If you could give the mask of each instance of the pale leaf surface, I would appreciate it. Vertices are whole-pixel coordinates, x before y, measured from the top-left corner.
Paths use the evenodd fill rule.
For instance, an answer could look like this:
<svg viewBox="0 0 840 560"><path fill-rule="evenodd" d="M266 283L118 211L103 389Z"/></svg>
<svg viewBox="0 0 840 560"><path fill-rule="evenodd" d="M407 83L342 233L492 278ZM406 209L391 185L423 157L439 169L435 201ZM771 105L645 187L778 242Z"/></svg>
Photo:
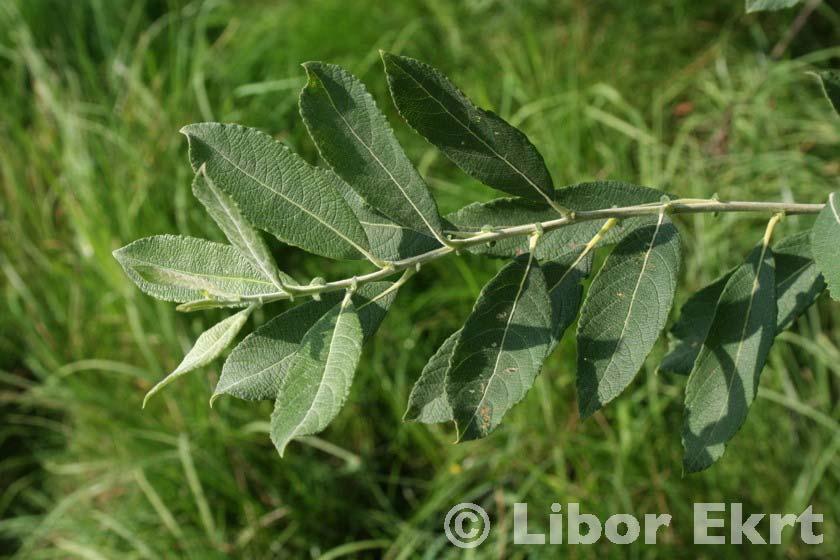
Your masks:
<svg viewBox="0 0 840 560"><path fill-rule="evenodd" d="M263 400L274 399L291 361L300 348L301 341L306 333L323 315L340 302L343 295L338 292L322 294L321 301L311 300L296 306L272 319L257 329L234 348L223 366L222 373L215 389L211 402L225 394L248 400ZM395 296L395 291L382 295L393 284L389 282L376 282L360 286L353 299L365 339L371 338L384 318Z"/></svg>
<svg viewBox="0 0 840 560"><path fill-rule="evenodd" d="M358 220L341 195L337 186L341 179L331 171L312 166L279 142L257 130L239 126L214 123L201 123L185 126L181 131L189 139L191 163L196 171L204 164L207 176L237 203L243 215L256 227L272 234L285 242L322 256L339 259L351 259L366 256L368 243L364 230Z"/></svg>
<svg viewBox="0 0 840 560"><path fill-rule="evenodd" d="M239 332L252 312L253 307L249 307L221 321L200 335L194 345L174 371L167 376L152 388L146 395L143 402L143 408L150 398L166 386L185 374L208 364L219 356L230 344Z"/></svg>
<svg viewBox="0 0 840 560"><path fill-rule="evenodd" d="M220 299L236 299L242 296L258 296L278 293L276 286L262 274L234 247L197 238L171 235L160 235L140 239L112 253L131 279L146 293L159 299L181 303L204 299L208 297Z"/></svg>
<svg viewBox="0 0 840 560"><path fill-rule="evenodd" d="M281 456L291 439L319 432L325 428L339 412L347 397L362 350L362 329L355 307L351 301L336 305L316 322L306 333L300 343L300 350L296 352L289 365L289 370L280 386L271 418L271 439Z"/></svg>

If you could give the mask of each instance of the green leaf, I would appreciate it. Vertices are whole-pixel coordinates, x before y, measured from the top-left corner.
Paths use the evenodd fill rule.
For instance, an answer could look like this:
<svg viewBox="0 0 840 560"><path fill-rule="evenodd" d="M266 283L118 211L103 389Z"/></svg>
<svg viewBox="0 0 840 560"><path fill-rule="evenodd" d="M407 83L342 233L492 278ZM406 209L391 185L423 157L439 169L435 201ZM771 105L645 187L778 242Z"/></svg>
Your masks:
<svg viewBox="0 0 840 560"><path fill-rule="evenodd" d="M497 426L506 412L523 398L535 379L552 343L552 307L544 275L537 262L530 255L520 257L507 265L485 286L464 326L454 350L446 381L447 397L453 412L459 441L484 437Z"/></svg>
<svg viewBox="0 0 840 560"><path fill-rule="evenodd" d="M306 333L300 343L300 349L291 360L288 371L280 386L271 418L271 439L281 456L283 456L285 448L292 439L316 433L324 429L338 413L346 400L362 350L362 329L354 304L347 298L344 302L336 305L315 323Z"/></svg>
<svg viewBox="0 0 840 560"><path fill-rule="evenodd" d="M265 242L258 232L248 223L233 200L213 183L204 173L202 168L195 176L192 188L194 196L200 201L231 243L235 247L269 280L282 290L282 282L293 285L297 284L291 277L278 270Z"/></svg>
<svg viewBox="0 0 840 560"><path fill-rule="evenodd" d="M468 174L491 187L510 194L538 201L553 203L554 189L550 174L541 155L524 134L495 114L477 107L438 70L414 59L382 52L382 56L392 97L402 117L419 133Z"/></svg>
<svg viewBox="0 0 840 560"><path fill-rule="evenodd" d="M557 219L557 212L543 204L520 199L502 198L488 202L471 204L445 217L460 231L478 233L488 226L492 228L502 228ZM574 211L587 211L658 202L665 193L659 190L614 181L600 181L583 183L556 190L556 199L559 204ZM551 259L590 240L603 224L603 221L588 221L556 229L546 233L537 247L535 255L540 260ZM528 252L527 241L519 236L500 240L491 246L483 245L470 248L471 252L502 257L510 257ZM615 243L630 231L650 222L648 217L624 219L605 236L603 244Z"/></svg>
<svg viewBox="0 0 840 560"><path fill-rule="evenodd" d="M669 352L664 358L658 370L688 375L691 371L696 358L706 338L713 321L717 303L733 271L729 271L708 285L693 294L681 308L679 318L671 330L672 341L669 346Z"/></svg>
<svg viewBox="0 0 840 560"><path fill-rule="evenodd" d="M820 80L823 90L831 105L837 114L840 115L840 71L834 70L817 72L816 75Z"/></svg>
<svg viewBox="0 0 840 560"><path fill-rule="evenodd" d="M345 184L341 193L359 220L368 238L371 252L375 257L388 261L395 261L418 255L432 250L442 245L432 237L399 225L395 223L378 212L363 200L361 196Z"/></svg>
<svg viewBox="0 0 840 560"><path fill-rule="evenodd" d="M778 10L794 6L802 0L746 0L746 9L747 13L753 13L753 12Z"/></svg>
<svg viewBox="0 0 840 560"><path fill-rule="evenodd" d="M825 288L825 283L812 258L808 231L783 238L774 248L777 312L777 334L790 326L816 299ZM725 286L735 269L734 268L691 296L681 308L679 319L672 328L670 349L659 368L660 371L689 375L713 321L716 305Z"/></svg>
<svg viewBox="0 0 840 560"><path fill-rule="evenodd" d="M274 399L293 357L299 350L303 337L322 316L342 300L342 293L323 293L321 301L312 300L294 307L265 323L242 341L231 353L225 363L219 380L210 403L225 393L245 400L261 400ZM360 286L353 299L366 340L373 336L384 318L395 296L395 291L385 292L394 285L389 282L375 282Z"/></svg>
<svg viewBox="0 0 840 560"><path fill-rule="evenodd" d="M660 214L657 222L633 232L617 245L592 283L583 305L578 326L578 365L577 384L580 416L586 418L619 395L635 377L664 327L672 305L681 259L678 232L666 215Z"/></svg>
<svg viewBox="0 0 840 560"><path fill-rule="evenodd" d="M451 358L461 332L460 328L445 340L423 369L409 396L408 405L403 421L412 421L431 424L453 421L453 414L446 395L446 374L449 368Z"/></svg>
<svg viewBox="0 0 840 560"><path fill-rule="evenodd" d="M735 270L726 284L716 307L712 324L691 372L686 389L685 406L686 410L683 429L684 467L688 472L696 472L707 468L723 455L726 444L740 428L756 395L760 376L775 335L777 323L773 250L760 245L751 252L746 262Z"/></svg>
<svg viewBox="0 0 840 560"><path fill-rule="evenodd" d="M441 236L441 223L437 208L427 186L405 154L386 119L361 81L340 67L320 62L308 62L303 65L309 79L300 96L300 111L309 132L321 155L343 179L349 183L368 203L396 223L433 236Z"/></svg>
<svg viewBox="0 0 840 560"><path fill-rule="evenodd" d="M277 288L267 279L234 247L197 238L169 235L161 235L140 239L112 253L123 267L127 274L145 293L162 300L178 302L187 302L208 298L235 300L243 296L259 297L278 293Z"/></svg>
<svg viewBox="0 0 840 560"><path fill-rule="evenodd" d="M249 307L223 320L201 334L196 341L194 345L174 371L154 386L145 396L142 406L144 408L150 398L176 379L189 372L208 364L218 357L231 343L247 320L255 306Z"/></svg>
<svg viewBox="0 0 840 560"><path fill-rule="evenodd" d="M827 204L819 214L812 229L811 240L813 256L819 270L823 275L833 299L840 301L840 192L834 192L829 195Z"/></svg>
<svg viewBox="0 0 840 560"><path fill-rule="evenodd" d="M777 313L777 334L789 327L807 308L811 306L825 289L826 284L813 259L809 232L803 232L782 239L774 248Z"/></svg>
<svg viewBox="0 0 840 560"><path fill-rule="evenodd" d="M548 288L553 311L552 322L552 335L555 345L559 342L565 331L576 319L579 311L583 293L582 283L590 273L592 265L592 254L584 247L580 247L541 265Z"/></svg>
<svg viewBox="0 0 840 560"><path fill-rule="evenodd" d="M367 237L360 223L339 192L340 178L330 171L311 166L279 142L259 131L239 126L214 123L201 123L186 126L180 130L189 139L191 163L196 171L204 164L206 174L214 183L235 200L244 216L256 227L271 233L283 241L322 256L339 259L369 258Z"/></svg>
<svg viewBox="0 0 840 560"><path fill-rule="evenodd" d="M589 273L592 261L591 254L578 249L570 252L556 260L543 264L542 268L548 288L553 312L551 330L553 341L552 347L558 343L566 329L575 319L579 308L583 289L581 283ZM445 378L461 329L447 339L425 366L409 397L409 405L403 420L427 423L439 423L453 420L452 411L447 400Z"/></svg>

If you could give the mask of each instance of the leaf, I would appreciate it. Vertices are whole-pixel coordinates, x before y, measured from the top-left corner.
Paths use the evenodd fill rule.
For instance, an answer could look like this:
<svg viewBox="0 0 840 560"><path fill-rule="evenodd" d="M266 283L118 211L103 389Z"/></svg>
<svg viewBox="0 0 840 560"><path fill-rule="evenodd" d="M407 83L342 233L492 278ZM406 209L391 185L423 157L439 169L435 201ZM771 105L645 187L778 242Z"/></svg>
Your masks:
<svg viewBox="0 0 840 560"><path fill-rule="evenodd" d="M306 332L326 313L341 301L342 294L337 292L323 294L321 301L312 300L294 307L274 318L257 329L240 343L231 353L225 363L219 380L211 400L211 404L224 393L246 400L266 400L275 398L281 382L288 370L289 364L297 351ZM395 291L385 292L394 285L389 282L374 282L360 286L353 299L366 341L374 335L395 297Z"/></svg>
<svg viewBox="0 0 840 560"><path fill-rule="evenodd" d="M256 297L279 293L277 288L253 267L249 261L234 247L197 238L169 235L160 235L141 239L113 252L114 257L120 262L127 274L145 293L162 300L178 302L189 302L194 300L205 299L208 295L213 298L235 300L243 296Z"/></svg>
<svg viewBox="0 0 840 560"><path fill-rule="evenodd" d="M836 113L840 116L840 71L834 70L817 72L816 74L820 81L823 88L823 91L830 103Z"/></svg>
<svg viewBox="0 0 840 560"><path fill-rule="evenodd" d="M142 406L144 408L150 398L176 379L189 372L208 364L218 357L229 345L244 325L253 310L254 306L249 307L223 320L201 334L196 341L194 345L174 371L159 382L148 392L144 398Z"/></svg>
<svg viewBox="0 0 840 560"><path fill-rule="evenodd" d="M759 244L749 255L746 262L733 272L719 299L708 335L695 362L687 384L685 405L686 411L683 428L684 468L689 472L696 472L707 468L723 455L726 444L741 427L757 391L759 378L775 336L777 321L773 251L768 247Z"/></svg>
<svg viewBox="0 0 840 560"><path fill-rule="evenodd" d="M362 199L362 197L345 184L341 194L358 218L368 238L371 252L375 257L388 261L395 261L418 255L432 250L442 245L434 238L411 229L399 225L379 213Z"/></svg>
<svg viewBox="0 0 840 560"><path fill-rule="evenodd" d="M825 284L812 259L808 232L803 232L783 239L774 247L777 312L777 334L789 327L816 299L825 288ZM691 296L682 307L679 319L672 328L670 350L659 367L660 371L689 375L713 321L716 304L735 268Z"/></svg>
<svg viewBox="0 0 840 560"><path fill-rule="evenodd" d="M677 230L665 214L660 214L657 222L633 232L617 245L592 283L583 305L578 326L578 365L577 384L580 416L586 418L619 395L635 377L664 327L671 308L681 261L680 244Z"/></svg>
<svg viewBox="0 0 840 560"><path fill-rule="evenodd" d="M746 9L747 13L753 13L753 12L778 10L794 6L802 0L746 0Z"/></svg>
<svg viewBox="0 0 840 560"><path fill-rule="evenodd" d="M409 396L408 405L403 421L413 421L430 424L448 422L453 420L452 409L449 404L446 393L446 375L455 346L461 333L460 328L444 341L423 369Z"/></svg>
<svg viewBox="0 0 840 560"><path fill-rule="evenodd" d="M777 334L789 327L804 311L814 303L819 295L825 290L826 284L814 261L813 262L809 232L803 232L783 239L773 248L775 263L775 272L777 311Z"/></svg>
<svg viewBox="0 0 840 560"><path fill-rule="evenodd" d="M729 271L708 285L693 294L681 308L679 318L672 328L671 333L673 339L669 347L669 352L659 367L659 371L677 373L688 375L692 369L696 358L707 336L713 321L717 303L733 271Z"/></svg>
<svg viewBox="0 0 840 560"><path fill-rule="evenodd" d="M576 319L579 311L583 293L582 283L590 273L592 265L592 255L585 247L581 247L542 265L542 269L547 283L553 311L552 322L552 335L555 345L560 341L564 332Z"/></svg>
<svg viewBox="0 0 840 560"><path fill-rule="evenodd" d="M186 126L180 130L189 139L191 163L196 171L204 164L206 175L237 203L243 215L256 227L271 233L283 241L322 256L338 259L369 258L368 241L362 226L339 192L340 178L330 171L311 166L279 142L259 131L239 126L214 123L201 123Z"/></svg>
<svg viewBox="0 0 840 560"><path fill-rule="evenodd" d="M194 196L200 201L234 247L238 249L265 277L277 286L278 290L282 290L282 284L280 280L288 284L297 284L292 278L278 270L265 242L258 232L245 220L235 202L215 185L200 168L194 179L192 189Z"/></svg>
<svg viewBox="0 0 840 560"><path fill-rule="evenodd" d="M833 299L840 301L840 192L834 192L829 195L828 203L819 214L812 229L811 241L813 256L819 270L823 275Z"/></svg>
<svg viewBox="0 0 840 560"><path fill-rule="evenodd" d="M347 298L344 303L337 304L314 324L306 333L300 343L300 349L291 360L288 372L280 386L271 419L271 439L282 458L286 446L292 439L319 432L325 428L339 412L347 397L362 350L362 329L354 304Z"/></svg>
<svg viewBox="0 0 840 560"><path fill-rule="evenodd" d="M552 309L545 278L537 262L530 255L520 257L507 265L484 287L462 331L454 350L446 381L447 398L452 408L459 441L484 437L498 425L506 411L522 399L536 377L552 343Z"/></svg>
<svg viewBox="0 0 840 560"><path fill-rule="evenodd" d="M445 217L460 231L478 233L486 226L501 228L556 219L556 211L542 204L520 199L502 198L488 202L471 204ZM556 190L556 199L559 204L574 211L587 211L658 202L665 193L659 190L614 181L600 181L579 184ZM603 221L587 221L555 229L545 234L537 247L535 255L539 260L551 259L590 240L603 224ZM471 252L503 257L509 257L527 253L527 240L512 237L500 240L491 246L482 245L469 248ZM625 219L608 233L603 244L615 243L630 231L650 222L650 217Z"/></svg>
<svg viewBox="0 0 840 560"><path fill-rule="evenodd" d="M563 258L542 265L552 305L552 347L559 341L567 327L574 321L579 308L582 292L581 282L589 273L592 261L591 254L578 250L567 253ZM447 400L445 378L461 329L447 339L425 366L409 397L409 405L403 420L427 423L439 423L453 420L452 411Z"/></svg>
<svg viewBox="0 0 840 560"><path fill-rule="evenodd" d="M321 155L343 179L349 183L368 203L396 223L433 236L441 236L441 223L436 204L427 186L405 154L389 124L362 82L339 66L317 62L303 63L309 80L300 95L300 111L309 132Z"/></svg>
<svg viewBox="0 0 840 560"><path fill-rule="evenodd" d="M398 110L407 123L434 145L465 172L491 187L516 196L553 204L554 188L550 174L541 155L524 134L495 114L477 107L438 70L414 59L381 52L392 98Z"/></svg>

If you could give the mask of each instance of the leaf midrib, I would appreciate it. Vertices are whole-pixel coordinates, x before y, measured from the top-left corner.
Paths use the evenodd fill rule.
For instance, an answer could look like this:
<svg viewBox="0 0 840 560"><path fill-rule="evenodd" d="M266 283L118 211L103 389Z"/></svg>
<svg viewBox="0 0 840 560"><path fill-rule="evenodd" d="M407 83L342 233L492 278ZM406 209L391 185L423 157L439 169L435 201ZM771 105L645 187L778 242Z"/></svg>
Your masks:
<svg viewBox="0 0 840 560"><path fill-rule="evenodd" d="M265 281L255 278L250 278L203 273L188 271L163 265L135 257L126 256L127 260L137 264L143 265L186 276L193 276L201 278L235 281L240 281L246 283L265 285L272 286L271 282ZM260 294L265 296L274 292L270 292L267 294Z"/></svg>

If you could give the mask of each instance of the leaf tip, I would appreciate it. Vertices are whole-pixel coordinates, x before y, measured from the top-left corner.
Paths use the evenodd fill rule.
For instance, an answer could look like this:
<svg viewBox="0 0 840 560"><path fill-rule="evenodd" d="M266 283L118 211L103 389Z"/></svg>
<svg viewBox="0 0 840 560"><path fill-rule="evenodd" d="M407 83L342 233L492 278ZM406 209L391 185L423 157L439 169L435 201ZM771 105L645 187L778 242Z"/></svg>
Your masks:
<svg viewBox="0 0 840 560"><path fill-rule="evenodd" d="M586 420L597 412L603 405L597 398L590 398L584 399L580 399L578 403L579 416L581 420Z"/></svg>
<svg viewBox="0 0 840 560"><path fill-rule="evenodd" d="M285 450L289 442L289 439L278 440L272 439L275 447L281 459L284 458Z"/></svg>
<svg viewBox="0 0 840 560"><path fill-rule="evenodd" d="M214 404L218 398L222 396L222 393L215 393L210 397L209 402L209 407L213 409Z"/></svg>
<svg viewBox="0 0 840 560"><path fill-rule="evenodd" d="M412 423L417 422L418 417L419 413L414 406L409 406L406 410L402 417L402 422L407 423Z"/></svg>
<svg viewBox="0 0 840 560"><path fill-rule="evenodd" d="M387 65L389 61L393 60L394 59L396 55L393 54L383 49L378 49L379 55L384 64Z"/></svg>

